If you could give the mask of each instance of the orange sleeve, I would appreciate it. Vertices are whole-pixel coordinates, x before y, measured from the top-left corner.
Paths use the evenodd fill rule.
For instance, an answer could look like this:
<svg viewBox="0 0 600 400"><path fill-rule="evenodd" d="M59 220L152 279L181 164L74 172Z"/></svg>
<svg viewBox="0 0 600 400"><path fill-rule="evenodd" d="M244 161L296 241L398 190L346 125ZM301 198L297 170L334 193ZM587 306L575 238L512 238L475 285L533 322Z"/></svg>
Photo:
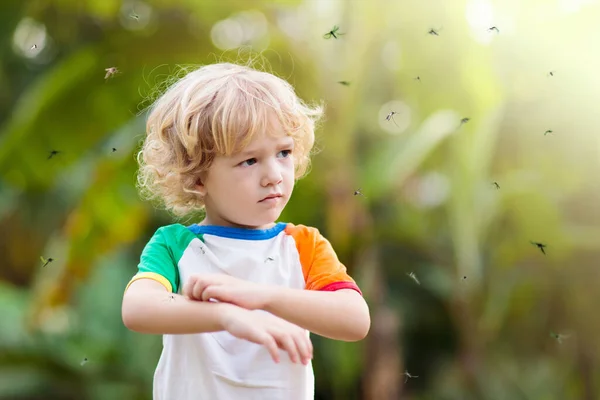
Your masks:
<svg viewBox="0 0 600 400"><path fill-rule="evenodd" d="M355 290L362 295L361 291L354 281L347 273L346 267L340 262L330 242L321 235L318 229L301 225L288 224L285 229L286 234L291 235L295 242L297 250L299 255L305 281L305 289L310 290L333 291L344 289L351 289Z"/></svg>

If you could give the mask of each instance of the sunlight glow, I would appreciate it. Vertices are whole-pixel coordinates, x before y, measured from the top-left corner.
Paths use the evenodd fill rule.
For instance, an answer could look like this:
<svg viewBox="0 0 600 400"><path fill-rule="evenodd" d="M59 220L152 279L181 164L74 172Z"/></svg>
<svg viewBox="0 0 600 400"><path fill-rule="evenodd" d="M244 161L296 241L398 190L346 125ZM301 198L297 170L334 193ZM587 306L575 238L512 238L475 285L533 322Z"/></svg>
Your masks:
<svg viewBox="0 0 600 400"><path fill-rule="evenodd" d="M24 18L16 27L13 37L13 48L16 53L28 58L35 58L45 48L47 41L46 26L30 18Z"/></svg>
<svg viewBox="0 0 600 400"><path fill-rule="evenodd" d="M576 13L582 10L583 7L598 3L598 0L558 0L558 6L560 10L564 13Z"/></svg>
<svg viewBox="0 0 600 400"><path fill-rule="evenodd" d="M494 25L494 11L492 3L488 0L472 0L466 6L465 15L468 23L472 31L472 34L475 40L483 44L490 44L497 32L488 30Z"/></svg>
<svg viewBox="0 0 600 400"><path fill-rule="evenodd" d="M241 46L251 46L258 50L263 50L267 48L269 44L268 29L268 23L266 18L263 13L255 10L248 10L236 14L224 20L219 21L212 26L211 33L211 39L214 45L221 50L225 50L237 48Z"/></svg>
<svg viewBox="0 0 600 400"><path fill-rule="evenodd" d="M404 189L404 194L409 202L421 209L434 208L441 205L447 200L450 193L450 180L444 175L436 171L432 171L415 178L409 181Z"/></svg>
<svg viewBox="0 0 600 400"><path fill-rule="evenodd" d="M129 30L142 30L148 26L152 19L153 10L151 6L144 2L140 1L131 1L123 4L121 8L120 21L123 27Z"/></svg>

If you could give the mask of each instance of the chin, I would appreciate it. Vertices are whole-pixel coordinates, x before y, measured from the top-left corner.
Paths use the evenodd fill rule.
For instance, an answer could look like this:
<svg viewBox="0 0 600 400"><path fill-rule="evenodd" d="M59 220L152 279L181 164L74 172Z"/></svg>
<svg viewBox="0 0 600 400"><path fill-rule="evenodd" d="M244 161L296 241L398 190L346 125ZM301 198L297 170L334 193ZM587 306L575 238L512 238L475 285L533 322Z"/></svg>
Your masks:
<svg viewBox="0 0 600 400"><path fill-rule="evenodd" d="M280 211L276 213L266 213L265 217L261 218L253 218L245 221L244 220L245 224L239 224L245 226L249 228L256 229L265 229L271 227L280 216L281 212Z"/></svg>

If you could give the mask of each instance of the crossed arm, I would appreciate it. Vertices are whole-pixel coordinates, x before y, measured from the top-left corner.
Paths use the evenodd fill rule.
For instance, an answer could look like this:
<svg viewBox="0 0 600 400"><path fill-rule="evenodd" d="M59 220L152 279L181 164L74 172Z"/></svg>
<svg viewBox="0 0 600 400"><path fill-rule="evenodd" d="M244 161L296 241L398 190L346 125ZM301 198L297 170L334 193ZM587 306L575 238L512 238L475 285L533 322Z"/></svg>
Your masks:
<svg viewBox="0 0 600 400"><path fill-rule="evenodd" d="M302 290L273 286L261 285L224 275L195 275L189 278L183 289L184 296L168 294L159 283L146 279L140 279L132 284L124 295L122 314L126 326L133 330L148 333L187 333L217 331L223 329L223 319L235 309L257 310L261 309L321 336L344 341L358 341L366 336L370 327L370 319L368 306L360 294L351 289L343 289L333 292ZM174 301L169 305L169 296L182 301ZM219 300L213 303L208 299Z"/></svg>
<svg viewBox="0 0 600 400"><path fill-rule="evenodd" d="M363 339L368 333L370 326L370 319L368 306L361 295L356 291L349 289L341 289L337 291L320 291L293 289L276 286L261 285L224 275L196 275L189 278L184 288L184 294L193 299L207 301L212 298L224 302L231 303L250 310L262 309L316 334L333 339L347 341L357 341Z"/></svg>
<svg viewBox="0 0 600 400"><path fill-rule="evenodd" d="M273 290L273 299L266 304L264 309L269 312L319 335L333 339L347 341L357 341L365 338L370 328L370 318L368 306L362 296L357 292L351 289L341 289L335 292L302 290L282 288Z"/></svg>

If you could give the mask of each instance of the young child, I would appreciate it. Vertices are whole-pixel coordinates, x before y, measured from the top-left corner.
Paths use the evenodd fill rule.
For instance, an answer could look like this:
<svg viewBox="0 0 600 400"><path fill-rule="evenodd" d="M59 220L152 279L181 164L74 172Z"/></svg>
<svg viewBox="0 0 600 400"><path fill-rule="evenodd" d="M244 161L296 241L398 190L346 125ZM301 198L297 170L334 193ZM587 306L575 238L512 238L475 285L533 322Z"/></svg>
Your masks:
<svg viewBox="0 0 600 400"><path fill-rule="evenodd" d="M189 73L169 88L153 105L147 123L147 137L138 158L140 165L138 184L147 198L160 199L174 214L182 216L204 209L205 217L200 223L187 226L175 224L159 228L143 250L137 273L126 287L122 307L124 325L135 332L163 334L163 351L154 374L154 400L314 399L311 332L336 340L357 341L365 338L370 326L369 310L360 290L338 259L330 244L315 228L276 221L290 198L296 180L306 172L314 139L314 127L322 111L320 107L311 108L298 99L290 84L271 74L235 64L222 63L202 67ZM280 349L288 353L288 357L280 357Z"/></svg>

